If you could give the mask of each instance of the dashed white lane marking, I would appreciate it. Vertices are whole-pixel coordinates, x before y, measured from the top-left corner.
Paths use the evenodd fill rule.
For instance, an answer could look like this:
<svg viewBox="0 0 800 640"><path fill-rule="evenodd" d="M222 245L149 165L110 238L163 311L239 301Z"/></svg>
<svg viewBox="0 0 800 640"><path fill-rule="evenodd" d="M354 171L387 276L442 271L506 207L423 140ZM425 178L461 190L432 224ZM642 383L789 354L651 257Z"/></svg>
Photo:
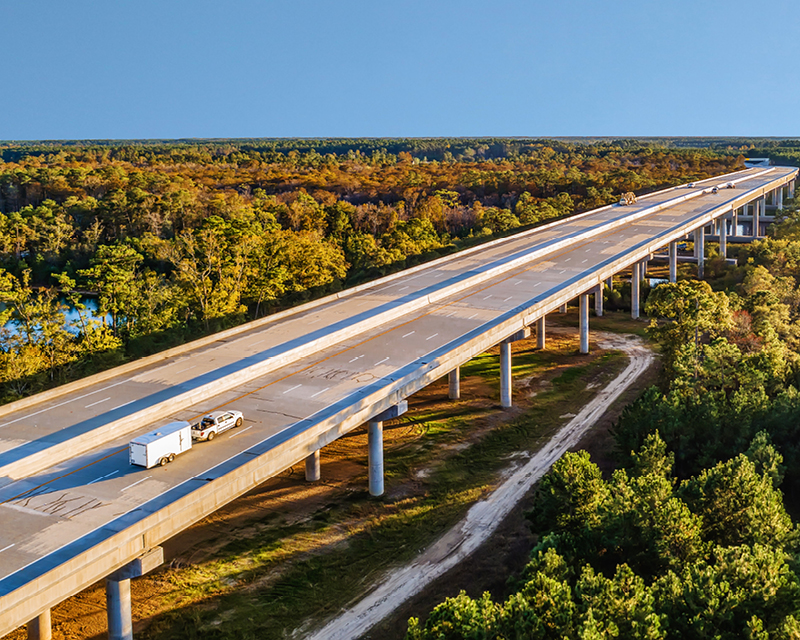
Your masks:
<svg viewBox="0 0 800 640"><path fill-rule="evenodd" d="M514 286L516 286L522 283L523 281L521 280L517 280L519 281L513 282Z"/></svg>
<svg viewBox="0 0 800 640"><path fill-rule="evenodd" d="M230 435L228 439L230 439L242 434L252 428L255 425L251 425L242 430L238 430L234 433Z"/></svg>
<svg viewBox="0 0 800 640"><path fill-rule="evenodd" d="M290 392L304 385L301 384L299 384L284 391L283 394L289 393Z"/></svg>
<svg viewBox="0 0 800 640"><path fill-rule="evenodd" d="M399 289L398 288L398 292L403 291L409 288L409 286L405 286Z"/></svg>
<svg viewBox="0 0 800 640"><path fill-rule="evenodd" d="M133 403L136 400L132 400L116 406L109 410L110 411L112 411L123 407Z"/></svg>
<svg viewBox="0 0 800 640"><path fill-rule="evenodd" d="M98 482L114 475L118 473L119 471L120 470L115 470L110 473L96 479L86 484L90 485L94 483Z"/></svg>
<svg viewBox="0 0 800 640"><path fill-rule="evenodd" d="M484 296L483 300L487 300L493 296L489 295L485 297Z"/></svg>
<svg viewBox="0 0 800 640"><path fill-rule="evenodd" d="M153 476L148 476L135 482L129 485L122 489L121 490L121 491L125 491L143 482L152 477Z"/></svg>
<svg viewBox="0 0 800 640"><path fill-rule="evenodd" d="M506 302L512 299L513 297L514 296L511 296L507 297L507 298L502 301L505 302Z"/></svg>
<svg viewBox="0 0 800 640"><path fill-rule="evenodd" d="M375 363L373 366L376 366L390 359L388 356L380 361Z"/></svg>
<svg viewBox="0 0 800 640"><path fill-rule="evenodd" d="M251 347L262 343L267 339L264 339L251 343L250 344Z"/></svg>
<svg viewBox="0 0 800 640"><path fill-rule="evenodd" d="M349 363L351 363L356 361L359 359L364 357L364 354L357 356L349 361Z"/></svg>
<svg viewBox="0 0 800 640"><path fill-rule="evenodd" d="M470 320L474 318L479 314L477 313L474 314L468 318L466 319L469 320Z"/></svg>
<svg viewBox="0 0 800 640"><path fill-rule="evenodd" d="M97 405L107 401L111 399L111 397L108 397L103 399L87 405L85 405L85 408L89 408Z"/></svg>
<svg viewBox="0 0 800 640"><path fill-rule="evenodd" d="M437 333L436 333L432 335L427 338L426 337L426 341L431 339L439 335L438 331Z"/></svg>
<svg viewBox="0 0 800 640"><path fill-rule="evenodd" d="M174 372L174 374L178 374L196 368L197 365L193 365L191 366Z"/></svg>
<svg viewBox="0 0 800 640"><path fill-rule="evenodd" d="M130 379L127 379L111 385L65 401L51 406L38 411L5 423L0 425L0 429L20 421L27 419L45 412L65 405L70 403L90 396L100 392L120 385L130 381Z"/></svg>
<svg viewBox="0 0 800 640"><path fill-rule="evenodd" d="M588 260L589 259L584 259L582 262L582 263L586 263Z"/></svg>
<svg viewBox="0 0 800 640"><path fill-rule="evenodd" d="M10 549L15 546L15 543L13 543L7 546L2 549L0 549L0 553Z"/></svg>
<svg viewBox="0 0 800 640"><path fill-rule="evenodd" d="M402 338L405 338L410 336L414 334L415 332L416 331L412 331L402 336Z"/></svg>
<svg viewBox="0 0 800 640"><path fill-rule="evenodd" d="M309 397L313 398L321 394L330 389L330 387L328 387L324 389L315 393Z"/></svg>

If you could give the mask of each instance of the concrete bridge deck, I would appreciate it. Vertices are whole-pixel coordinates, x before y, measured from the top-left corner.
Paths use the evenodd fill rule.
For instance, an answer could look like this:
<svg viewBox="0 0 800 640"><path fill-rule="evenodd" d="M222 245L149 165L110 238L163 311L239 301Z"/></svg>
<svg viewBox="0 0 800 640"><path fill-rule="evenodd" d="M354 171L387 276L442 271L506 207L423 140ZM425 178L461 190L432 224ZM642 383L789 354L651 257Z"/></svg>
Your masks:
<svg viewBox="0 0 800 640"><path fill-rule="evenodd" d="M644 197L636 205L607 207L451 256L371 284L235 330L57 392L0 410L0 464L6 477L0 495L0 634L6 633L120 567L275 474L305 458L490 347L500 343L564 303L593 290L606 279L688 233L794 179L797 169L753 169ZM246 423L209 443L200 443L165 467L147 470L127 464L127 443L133 436L170 420L190 420L220 406L243 410ZM708 187L735 179L737 187L710 193Z"/></svg>

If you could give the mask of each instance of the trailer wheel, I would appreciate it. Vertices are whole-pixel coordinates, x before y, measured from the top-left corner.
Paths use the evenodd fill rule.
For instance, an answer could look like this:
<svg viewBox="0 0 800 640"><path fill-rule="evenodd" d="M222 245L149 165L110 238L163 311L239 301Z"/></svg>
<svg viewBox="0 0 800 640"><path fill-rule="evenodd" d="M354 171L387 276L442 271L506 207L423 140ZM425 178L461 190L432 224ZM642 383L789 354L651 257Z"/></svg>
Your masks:
<svg viewBox="0 0 800 640"><path fill-rule="evenodd" d="M164 466L169 462L168 457L164 456L166 457L162 457L159 461L159 465L163 467Z"/></svg>
<svg viewBox="0 0 800 640"><path fill-rule="evenodd" d="M173 462L176 456L175 452L168 455L168 462Z"/></svg>
<svg viewBox="0 0 800 640"><path fill-rule="evenodd" d="M237 418L235 425L236 427L240 427L243 423L243 421L241 417L239 418Z"/></svg>
<svg viewBox="0 0 800 640"><path fill-rule="evenodd" d="M214 439L216 435L217 434L213 431L212 431L208 434L207 439L209 441L210 441Z"/></svg>

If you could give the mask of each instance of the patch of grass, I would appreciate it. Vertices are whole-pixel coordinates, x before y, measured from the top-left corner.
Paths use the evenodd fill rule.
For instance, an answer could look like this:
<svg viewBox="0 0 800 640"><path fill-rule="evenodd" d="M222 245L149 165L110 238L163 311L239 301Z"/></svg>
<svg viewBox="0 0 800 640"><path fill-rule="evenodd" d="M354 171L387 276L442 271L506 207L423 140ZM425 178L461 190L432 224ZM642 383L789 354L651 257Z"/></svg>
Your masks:
<svg viewBox="0 0 800 640"><path fill-rule="evenodd" d="M610 379L627 364L623 354L612 351L587 362L585 357L576 362L572 345L554 340L554 349L542 352L522 350L515 354L515 376L552 377L552 384L537 389L536 397L515 417L504 419L496 407L468 399L410 413L404 418L420 427L412 443L403 443L386 451L387 498L371 499L363 487L325 505L304 522L288 526L269 523L247 540L238 540L224 547L214 558L199 565L171 571L163 576L177 587L171 611L157 617L139 638L260 638L283 638L307 621L321 620L333 614L363 593L386 570L410 560L463 517L467 510L496 482L498 471L507 465L508 454L537 450L567 419L560 417L586 402L596 393L586 386ZM497 356L484 353L462 368L462 377L477 376L485 383L498 386Z"/></svg>

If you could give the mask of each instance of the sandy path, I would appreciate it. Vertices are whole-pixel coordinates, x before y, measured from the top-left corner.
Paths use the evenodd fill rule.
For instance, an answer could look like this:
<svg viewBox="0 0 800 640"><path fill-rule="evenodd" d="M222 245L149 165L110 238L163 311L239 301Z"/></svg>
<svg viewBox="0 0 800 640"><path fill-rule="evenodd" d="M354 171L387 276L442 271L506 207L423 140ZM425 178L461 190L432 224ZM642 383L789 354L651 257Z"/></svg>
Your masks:
<svg viewBox="0 0 800 640"><path fill-rule="evenodd" d="M361 601L332 620L321 629L306 638L310 640L356 640L400 605L471 554L488 539L501 522L532 487L566 451L575 446L584 434L631 383L649 367L654 357L638 337L596 332L593 337L602 348L620 350L628 354L630 361L627 367L573 418L540 450L522 466L510 469L501 484L485 499L471 507L464 519L429 548L412 563L391 572Z"/></svg>

